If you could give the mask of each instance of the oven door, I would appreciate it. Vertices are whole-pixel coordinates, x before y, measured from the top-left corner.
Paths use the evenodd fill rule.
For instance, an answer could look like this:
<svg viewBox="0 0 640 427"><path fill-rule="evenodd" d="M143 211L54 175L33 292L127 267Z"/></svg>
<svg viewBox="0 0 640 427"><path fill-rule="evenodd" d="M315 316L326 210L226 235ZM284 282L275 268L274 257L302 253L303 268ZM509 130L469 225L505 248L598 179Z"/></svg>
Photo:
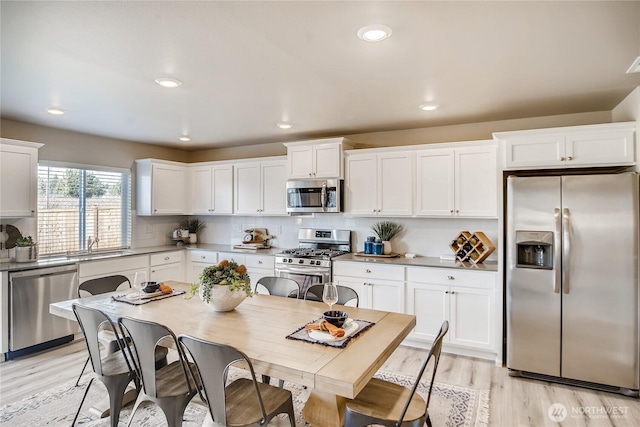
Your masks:
<svg viewBox="0 0 640 427"><path fill-rule="evenodd" d="M296 281L299 285L301 290L300 298L303 299L307 289L311 286L317 284L323 284L331 281L331 272L330 268L298 267L287 265L275 265L275 275L281 277L292 279Z"/></svg>

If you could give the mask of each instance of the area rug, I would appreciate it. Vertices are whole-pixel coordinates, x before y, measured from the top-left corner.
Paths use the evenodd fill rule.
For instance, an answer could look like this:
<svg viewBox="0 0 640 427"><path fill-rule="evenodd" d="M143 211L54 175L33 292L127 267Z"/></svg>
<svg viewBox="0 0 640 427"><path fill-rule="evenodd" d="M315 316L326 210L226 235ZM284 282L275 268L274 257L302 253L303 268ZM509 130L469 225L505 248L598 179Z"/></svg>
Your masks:
<svg viewBox="0 0 640 427"><path fill-rule="evenodd" d="M68 383L0 408L0 425L13 427L70 426L86 386L75 387L73 383ZM489 417L489 391L466 388L436 382L433 389L429 411L434 426L459 427L482 427L487 425ZM106 391L100 382L95 381L88 395L76 425L86 427L109 427L109 418L96 419L90 415L88 408L106 395ZM162 412L155 404L146 404L136 411L132 425L143 427L160 427L168 425ZM296 427L306 426L300 414L310 391L301 386L287 382L284 387L292 391L296 416ZM198 402L193 401L188 407L183 422L184 427L200 427L208 410ZM414 378L388 372L380 371L374 376L409 387L413 384ZM132 404L122 410L119 426L125 426L129 418ZM289 426L286 415L271 422L270 426ZM424 381L419 384L417 391L426 398L429 383ZM233 373L233 377L244 376L243 371L238 369Z"/></svg>

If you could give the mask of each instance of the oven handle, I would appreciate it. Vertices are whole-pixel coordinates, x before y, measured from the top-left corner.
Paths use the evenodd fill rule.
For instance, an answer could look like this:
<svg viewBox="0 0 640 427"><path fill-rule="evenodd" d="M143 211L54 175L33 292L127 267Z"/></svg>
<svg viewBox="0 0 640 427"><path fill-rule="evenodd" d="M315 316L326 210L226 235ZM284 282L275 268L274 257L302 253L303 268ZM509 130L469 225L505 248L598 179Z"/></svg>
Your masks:
<svg viewBox="0 0 640 427"><path fill-rule="evenodd" d="M327 204L327 183L325 182L323 182L321 192L321 206L324 212L325 210L326 212Z"/></svg>
<svg viewBox="0 0 640 427"><path fill-rule="evenodd" d="M277 273L284 272L290 272L306 274L315 274L313 273L327 274L329 270L330 269L324 268L299 268L291 266L287 266L286 268L280 268L276 267L276 271Z"/></svg>

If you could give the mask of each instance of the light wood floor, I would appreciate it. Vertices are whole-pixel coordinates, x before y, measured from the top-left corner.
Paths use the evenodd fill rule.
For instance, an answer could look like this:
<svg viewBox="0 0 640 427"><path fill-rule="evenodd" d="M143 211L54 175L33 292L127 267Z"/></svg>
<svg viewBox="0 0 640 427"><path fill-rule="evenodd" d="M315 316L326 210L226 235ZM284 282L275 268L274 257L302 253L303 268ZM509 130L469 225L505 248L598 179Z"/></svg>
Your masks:
<svg viewBox="0 0 640 427"><path fill-rule="evenodd" d="M460 356L449 355L443 353L435 381L462 386L490 390L490 426L510 427L523 426L587 426L591 427L610 426L640 426L640 400L598 391L537 381L508 377L506 368L496 367L492 362ZM19 400L62 383L75 380L86 358L86 349L82 340L46 352L6 362L0 364L0 406ZM385 365L384 370L414 376L427 352L407 347L399 347ZM548 408L555 403L561 403L568 409L568 417L561 423L556 423L548 417ZM617 415L609 417L603 413L616 411Z"/></svg>

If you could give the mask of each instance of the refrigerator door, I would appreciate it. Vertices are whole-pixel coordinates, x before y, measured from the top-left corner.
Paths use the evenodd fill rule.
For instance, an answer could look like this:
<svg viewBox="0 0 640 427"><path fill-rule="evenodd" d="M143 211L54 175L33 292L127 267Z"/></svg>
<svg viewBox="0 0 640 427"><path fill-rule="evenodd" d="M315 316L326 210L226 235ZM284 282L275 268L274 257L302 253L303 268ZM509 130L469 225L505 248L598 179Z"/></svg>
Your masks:
<svg viewBox="0 0 640 427"><path fill-rule="evenodd" d="M638 174L632 173L609 175L567 176L562 177L563 219L565 226L563 233L563 258L562 373L562 377L632 389L639 389L638 354L638 202Z"/></svg>
<svg viewBox="0 0 640 427"><path fill-rule="evenodd" d="M561 303L559 266L558 230L560 217L556 214L561 207L561 177L508 177L507 182L507 235L506 239L507 261L507 367L515 370L560 376L561 316ZM516 230L553 232L555 243L553 269L524 268L516 265L517 250L515 240Z"/></svg>

